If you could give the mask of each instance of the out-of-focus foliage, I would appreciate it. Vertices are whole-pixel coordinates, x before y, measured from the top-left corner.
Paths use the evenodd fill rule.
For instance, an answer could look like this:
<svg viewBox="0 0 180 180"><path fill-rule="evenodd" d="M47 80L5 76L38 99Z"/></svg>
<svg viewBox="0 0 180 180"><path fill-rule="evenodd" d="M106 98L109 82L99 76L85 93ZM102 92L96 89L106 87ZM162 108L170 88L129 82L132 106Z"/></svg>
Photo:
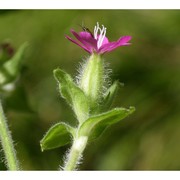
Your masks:
<svg viewBox="0 0 180 180"><path fill-rule="evenodd" d="M103 136L88 145L84 154L84 162L80 169L89 170L178 170L180 166L180 84L180 38L179 34L180 30L180 12L175 10L98 10L88 10L84 11L76 10L22 10L20 11L0 11L0 42L9 39L16 48L25 42L29 41L29 46L23 63L24 67L18 82L16 90L3 97L3 103L18 153L17 155L21 161L21 165L24 170L56 170L60 164L65 151L70 145L57 149L41 152L39 142L49 127L58 122L67 122L76 124L75 117L72 116L71 111L67 104L59 96L56 82L53 76L53 69L59 67L71 74L75 76L82 58L87 56L87 53L71 43L64 38L64 34L70 34L70 28L81 30L79 25L83 22L88 28L92 30L97 21L103 24L107 27L107 34L110 40L115 40L121 35L130 35L133 37L131 46L125 47L121 47L113 52L104 56L105 60L113 70L112 77L113 80L117 79L125 84L124 88L121 88L114 104L118 106L128 107L132 105L136 107L136 112L129 117L115 125L105 131ZM5 169L3 163L0 163L0 169ZM3 157L2 151L0 156Z"/></svg>
<svg viewBox="0 0 180 180"><path fill-rule="evenodd" d="M26 43L21 46L17 51L15 54L13 47L8 43L3 43L1 44L0 45L0 89L1 93L5 93L5 92L12 91L15 89L16 80L17 80L20 73L21 72L21 68L22 60L24 60L24 55L27 44Z"/></svg>

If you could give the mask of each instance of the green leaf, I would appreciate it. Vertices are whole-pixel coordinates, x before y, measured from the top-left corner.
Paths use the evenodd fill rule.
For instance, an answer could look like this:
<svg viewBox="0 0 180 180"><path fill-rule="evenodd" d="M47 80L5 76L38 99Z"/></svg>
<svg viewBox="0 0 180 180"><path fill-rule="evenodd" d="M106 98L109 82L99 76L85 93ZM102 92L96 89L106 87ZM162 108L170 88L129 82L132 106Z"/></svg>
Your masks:
<svg viewBox="0 0 180 180"><path fill-rule="evenodd" d="M10 43L8 42L1 42L0 45L0 66L1 66L8 60L12 57L14 53L14 49Z"/></svg>
<svg viewBox="0 0 180 180"><path fill-rule="evenodd" d="M8 62L4 64L4 68L8 71L11 76L15 76L18 72L19 73L21 66L24 54L24 52L28 44L26 43L24 43L18 50L14 56L8 61L6 61Z"/></svg>
<svg viewBox="0 0 180 180"><path fill-rule="evenodd" d="M41 149L42 151L50 149L52 149L63 146L71 142L72 136L74 136L74 128L64 123L57 123L49 129L43 138L40 142Z"/></svg>
<svg viewBox="0 0 180 180"><path fill-rule="evenodd" d="M0 68L0 84L3 85L1 84L6 84L11 82L15 80L19 74L20 72L21 67L24 54L24 52L27 46L27 43L24 43L18 50L14 56L9 60L3 64Z"/></svg>
<svg viewBox="0 0 180 180"><path fill-rule="evenodd" d="M72 107L76 115L78 120L82 123L83 122L88 118L89 114L89 103L88 99L85 95L83 91L77 86L76 85L73 81L70 75L60 69L56 69L55 71L54 69L54 75L59 84L59 86L60 92L62 97L66 99L67 101Z"/></svg>
<svg viewBox="0 0 180 180"><path fill-rule="evenodd" d="M128 108L130 109L122 108L116 108L112 110L101 114L96 116L91 117L82 124L79 130L79 136L90 136L90 139L94 139L98 137L107 127L113 124L118 122L126 117L135 111L135 108L133 107Z"/></svg>
<svg viewBox="0 0 180 180"><path fill-rule="evenodd" d="M118 82L120 81L115 81L109 88L106 92L104 96L103 104L102 108L103 106L103 110L108 110L112 104L115 96L116 96L118 90L121 85L122 87L122 83Z"/></svg>

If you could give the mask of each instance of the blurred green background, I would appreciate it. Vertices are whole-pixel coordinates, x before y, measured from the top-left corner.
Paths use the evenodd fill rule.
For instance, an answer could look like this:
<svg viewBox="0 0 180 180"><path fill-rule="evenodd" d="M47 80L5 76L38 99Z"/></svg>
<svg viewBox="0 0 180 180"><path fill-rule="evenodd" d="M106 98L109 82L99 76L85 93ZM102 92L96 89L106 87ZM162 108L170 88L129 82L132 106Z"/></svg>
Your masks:
<svg viewBox="0 0 180 180"><path fill-rule="evenodd" d="M10 11L0 10L0 42L10 41L16 49L25 42L29 43L23 64L24 66L21 76L18 81L16 90L9 94L2 97L5 111L16 147L17 151L17 155L20 160L23 170L57 170L62 161L65 152L70 146L66 146L58 149L41 152L39 142L49 127L59 121L67 121L72 124L75 120L70 108L60 96L58 92L57 85L52 73L53 69L60 67L75 77L79 64L88 54L77 46L67 41L63 36L66 34L70 35L69 28L73 28L77 31L81 31L79 25L83 22L88 28L92 30L97 21L107 27L107 35L111 41L117 40L121 35L130 35L133 37L131 46L125 47L121 47L113 52L103 56L113 70L111 77L125 83L124 88L120 89L119 93L113 105L128 107L132 105L136 107L136 112L124 120L108 129L101 137L88 145L84 154L84 161L80 168L84 170L180 170L180 10L28 10ZM5 165L1 162L0 169L5 170ZM3 153L1 150L0 155L2 161L3 159Z"/></svg>

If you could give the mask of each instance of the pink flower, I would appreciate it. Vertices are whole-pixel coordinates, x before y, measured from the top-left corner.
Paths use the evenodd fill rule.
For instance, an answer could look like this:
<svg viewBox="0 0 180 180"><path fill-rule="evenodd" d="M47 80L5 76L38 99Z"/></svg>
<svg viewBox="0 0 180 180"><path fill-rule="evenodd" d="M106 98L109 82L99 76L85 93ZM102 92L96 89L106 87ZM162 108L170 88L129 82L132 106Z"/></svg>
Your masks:
<svg viewBox="0 0 180 180"><path fill-rule="evenodd" d="M100 54L104 54L104 53L112 51L120 46L124 46L129 45L131 44L127 42L131 40L131 36L124 36L120 37L117 41L111 42L110 43L108 39L106 36L106 29L102 24L102 28L100 28L98 22L96 27L95 25L94 32L94 36L91 32L87 31L83 31L78 33L71 29L71 33L74 35L77 40L74 40L68 36L65 36L66 38L79 46L89 53L91 54L95 52L95 53Z"/></svg>

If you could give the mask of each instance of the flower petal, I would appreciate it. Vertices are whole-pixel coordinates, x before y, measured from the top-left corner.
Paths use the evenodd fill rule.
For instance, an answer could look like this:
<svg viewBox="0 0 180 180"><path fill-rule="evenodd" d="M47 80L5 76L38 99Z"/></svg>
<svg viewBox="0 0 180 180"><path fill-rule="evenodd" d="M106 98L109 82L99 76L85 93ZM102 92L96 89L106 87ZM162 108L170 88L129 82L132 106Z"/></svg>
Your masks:
<svg viewBox="0 0 180 180"><path fill-rule="evenodd" d="M93 35L88 32L83 32L85 31L81 32L80 31L79 35L83 40L92 45L95 47L97 47L97 40L93 38L95 37L91 36Z"/></svg>
<svg viewBox="0 0 180 180"><path fill-rule="evenodd" d="M108 43L109 43L109 41L107 37L104 37L102 44L102 46Z"/></svg>
<svg viewBox="0 0 180 180"><path fill-rule="evenodd" d="M79 34L77 33L72 29L71 32L86 48L90 50L91 50L92 53L93 49L97 49L96 48L95 42L92 42L92 38L93 39L91 36L90 38L91 34L87 32L80 32ZM90 42L88 41L91 40Z"/></svg>
<svg viewBox="0 0 180 180"><path fill-rule="evenodd" d="M69 37L70 36L65 35L66 38L72 42L79 46L85 50L89 53L91 53L91 51L83 45L80 44L76 41Z"/></svg>
<svg viewBox="0 0 180 180"><path fill-rule="evenodd" d="M125 36L121 37L118 41L120 44L124 45L126 45L128 41L130 41L132 37L130 36ZM128 44L129 44L129 43L128 42Z"/></svg>
<svg viewBox="0 0 180 180"><path fill-rule="evenodd" d="M98 53L102 54L106 52L109 52L119 47L120 46L130 45L131 44L127 42L130 40L131 40L131 36L125 36L121 37L118 41L112 42L110 42L102 46L101 47L98 52Z"/></svg>

